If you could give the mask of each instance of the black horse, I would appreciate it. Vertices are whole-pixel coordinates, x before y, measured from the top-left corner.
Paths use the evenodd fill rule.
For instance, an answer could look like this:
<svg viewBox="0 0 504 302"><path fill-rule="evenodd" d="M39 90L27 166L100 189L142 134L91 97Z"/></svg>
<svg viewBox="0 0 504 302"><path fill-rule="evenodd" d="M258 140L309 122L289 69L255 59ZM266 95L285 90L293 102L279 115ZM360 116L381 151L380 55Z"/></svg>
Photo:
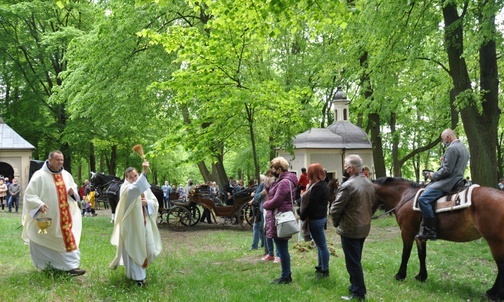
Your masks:
<svg viewBox="0 0 504 302"><path fill-rule="evenodd" d="M100 198L106 198L110 206L112 214L112 221L115 214L115 212L119 199L119 193L121 184L125 182L118 177L111 175L107 175L100 173L91 172L90 184L97 192Z"/></svg>
<svg viewBox="0 0 504 302"><path fill-rule="evenodd" d="M121 184L124 183L124 180L112 175L106 175L102 173L97 173L91 172L92 175L90 181L91 185L97 190L98 190L101 196L105 196L108 200L111 209L112 215L112 221L115 214L115 212L120 196L119 196ZM159 186L151 184L151 190L161 206L163 203L163 191Z"/></svg>
<svg viewBox="0 0 504 302"><path fill-rule="evenodd" d="M34 159L30 160L29 178L28 180L30 180L33 174L38 170L42 168L45 161L37 160L32 160Z"/></svg>

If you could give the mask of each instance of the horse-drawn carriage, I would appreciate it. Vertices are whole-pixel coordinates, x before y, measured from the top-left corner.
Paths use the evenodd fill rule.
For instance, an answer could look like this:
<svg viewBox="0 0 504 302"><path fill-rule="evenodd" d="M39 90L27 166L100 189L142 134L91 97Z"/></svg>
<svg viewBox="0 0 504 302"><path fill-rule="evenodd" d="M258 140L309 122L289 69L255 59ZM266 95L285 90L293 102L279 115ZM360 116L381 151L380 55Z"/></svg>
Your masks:
<svg viewBox="0 0 504 302"><path fill-rule="evenodd" d="M185 231L188 227L196 225L200 221L201 215L201 211L205 209L209 210L213 221L217 224L216 216L224 218L225 223L232 222L236 223L243 228L251 228L253 221L253 213L252 208L248 203L251 199L251 194L257 188L251 188L245 189L233 195L234 203L231 205L226 205L217 198L211 195L208 186L202 186L192 190L186 199L178 199L178 194L173 192L170 198L170 202L172 206L168 209L161 209L159 213L158 220L158 224L166 223L172 230L179 231Z"/></svg>

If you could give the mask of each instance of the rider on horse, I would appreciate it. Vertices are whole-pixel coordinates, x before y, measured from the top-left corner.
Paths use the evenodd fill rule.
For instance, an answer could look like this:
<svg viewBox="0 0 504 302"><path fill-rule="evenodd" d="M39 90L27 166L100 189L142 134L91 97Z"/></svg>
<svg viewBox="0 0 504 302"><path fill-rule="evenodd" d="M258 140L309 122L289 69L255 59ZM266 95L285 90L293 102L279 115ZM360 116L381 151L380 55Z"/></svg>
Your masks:
<svg viewBox="0 0 504 302"><path fill-rule="evenodd" d="M423 231L415 237L421 240L437 240L437 232L436 227L437 221L435 216L436 202L438 198L451 191L458 181L464 178L464 173L469 158L469 154L467 149L456 136L453 130L447 129L442 132L441 137L443 144L447 148L444 155L441 159L442 165L436 172L431 172L426 175L431 181L419 199L419 205L423 215L424 224Z"/></svg>

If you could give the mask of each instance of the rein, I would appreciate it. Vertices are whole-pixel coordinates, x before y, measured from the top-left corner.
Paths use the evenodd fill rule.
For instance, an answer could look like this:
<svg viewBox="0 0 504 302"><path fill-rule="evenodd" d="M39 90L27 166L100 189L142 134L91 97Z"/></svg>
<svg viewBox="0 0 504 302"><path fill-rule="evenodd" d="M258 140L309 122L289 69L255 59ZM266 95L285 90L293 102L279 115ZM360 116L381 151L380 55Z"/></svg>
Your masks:
<svg viewBox="0 0 504 302"><path fill-rule="evenodd" d="M118 182L120 182L114 179L104 184L99 186L98 188L102 189L107 186L111 184L111 183Z"/></svg>
<svg viewBox="0 0 504 302"><path fill-rule="evenodd" d="M392 212L396 211L397 210L403 205L412 199L413 199L416 194L416 193L412 195L412 196L405 200L401 202L393 208L389 210L384 213L377 216L374 216L371 218L372 220L377 219L384 216L388 215Z"/></svg>

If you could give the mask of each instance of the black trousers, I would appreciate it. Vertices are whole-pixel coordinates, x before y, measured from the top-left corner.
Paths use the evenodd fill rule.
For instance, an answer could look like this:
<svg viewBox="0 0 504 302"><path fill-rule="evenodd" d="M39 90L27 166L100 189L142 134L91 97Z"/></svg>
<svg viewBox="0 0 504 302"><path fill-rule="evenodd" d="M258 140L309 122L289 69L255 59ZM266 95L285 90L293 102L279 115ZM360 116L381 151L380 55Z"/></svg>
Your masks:
<svg viewBox="0 0 504 302"><path fill-rule="evenodd" d="M351 287L349 288L354 295L364 297L367 291L365 286L364 279L363 271L361 263L363 246L364 244L365 238L358 239L341 236L341 240L342 246L344 252L347 271L350 275L350 279Z"/></svg>

